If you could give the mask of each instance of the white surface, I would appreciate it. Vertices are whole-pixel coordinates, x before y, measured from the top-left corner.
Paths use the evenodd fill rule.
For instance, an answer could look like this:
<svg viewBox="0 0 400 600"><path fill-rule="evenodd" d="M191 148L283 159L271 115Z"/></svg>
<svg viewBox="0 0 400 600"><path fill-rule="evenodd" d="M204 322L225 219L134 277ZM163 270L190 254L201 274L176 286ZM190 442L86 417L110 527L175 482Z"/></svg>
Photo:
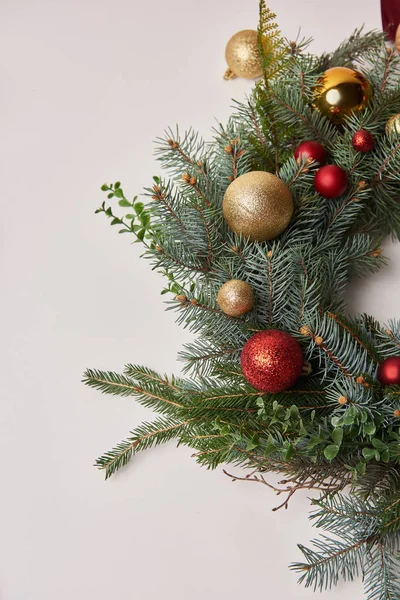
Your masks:
<svg viewBox="0 0 400 600"><path fill-rule="evenodd" d="M169 445L136 457L130 466L108 482L91 466L95 457L126 436L129 429L152 415L129 399L107 397L80 384L81 374L86 366L120 370L126 362L138 362L169 373L180 368L174 359L186 336L164 310L160 293L162 282L139 257L139 249L92 213L102 199L100 184L120 179L129 195L141 190L159 170L152 157L152 141L167 125L195 126L207 137L216 115L222 122L228 117L231 97L242 98L252 85L245 81L224 82L224 45L236 30L257 26L257 0L149 1L123 0L3 0L0 7L0 102L2 194L1 231L1 391L0 600L130 600L134 598L177 600L314 597L311 591L298 586L285 565L299 557L295 542L307 542L312 532L307 521L307 498L296 497L287 512L270 513L278 499L260 486L229 481L219 470L210 474L190 460L190 450ZM300 26L304 35L315 36L314 51L330 50L364 20L368 28L380 27L379 0L306 0L271 0L285 35L294 39ZM353 286L352 307L383 319L399 315L397 301L400 249L390 245L391 265L378 275ZM360 582L341 586L325 597L362 600Z"/></svg>

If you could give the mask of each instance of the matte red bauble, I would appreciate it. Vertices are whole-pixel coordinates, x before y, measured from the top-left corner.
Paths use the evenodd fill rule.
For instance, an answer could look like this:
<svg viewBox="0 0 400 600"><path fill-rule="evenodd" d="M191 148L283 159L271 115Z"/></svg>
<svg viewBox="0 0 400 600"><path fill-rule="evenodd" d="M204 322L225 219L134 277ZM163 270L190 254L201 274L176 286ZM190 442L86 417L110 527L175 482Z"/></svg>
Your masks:
<svg viewBox="0 0 400 600"><path fill-rule="evenodd" d="M337 198L345 192L348 186L348 180L346 172L340 167L336 165L326 165L318 170L314 179L314 187L319 194L326 198Z"/></svg>
<svg viewBox="0 0 400 600"><path fill-rule="evenodd" d="M297 380L303 372L304 359L300 344L289 334L279 330L265 330L254 334L244 345L240 358L242 371L247 381L257 390L266 392L275 393L289 389Z"/></svg>
<svg viewBox="0 0 400 600"><path fill-rule="evenodd" d="M374 147L375 141L373 135L369 131L365 130L359 130L352 136L352 145L355 150L361 152L365 153L369 151Z"/></svg>
<svg viewBox="0 0 400 600"><path fill-rule="evenodd" d="M319 143L315 141L310 140L301 143L294 152L294 156L297 162L303 157L319 163L320 167L324 165L326 161L326 152L324 147Z"/></svg>
<svg viewBox="0 0 400 600"><path fill-rule="evenodd" d="M390 357L384 360L380 365L378 371L378 378L379 382L383 385L400 385L400 356L396 356L394 357Z"/></svg>

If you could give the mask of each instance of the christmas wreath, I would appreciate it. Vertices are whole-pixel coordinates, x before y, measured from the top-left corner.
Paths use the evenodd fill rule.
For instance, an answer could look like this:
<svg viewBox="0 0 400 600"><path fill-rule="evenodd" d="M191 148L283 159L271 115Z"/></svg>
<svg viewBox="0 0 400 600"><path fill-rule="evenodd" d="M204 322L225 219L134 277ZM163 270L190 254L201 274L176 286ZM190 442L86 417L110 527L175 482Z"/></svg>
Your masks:
<svg viewBox="0 0 400 600"><path fill-rule="evenodd" d="M119 182L102 186L109 200L115 200L128 213L119 217L106 201L99 208L122 233L128 233L145 246L144 254L166 279L167 310L176 310L178 322L197 334L196 342L186 345L180 355L187 378L162 376L147 368L128 364L123 374L87 369L84 382L106 393L133 397L160 414L153 422L143 424L95 462L108 478L128 462L135 453L173 438L194 449L197 462L209 468L230 464L251 469L238 479L252 480L285 494L284 508L297 490L319 490L311 516L315 526L330 533L314 540L311 548L300 545L305 562L291 565L306 585L323 589L362 573L368 600L400 599L398 548L400 529L400 324L393 320L384 326L368 315L346 316L345 291L350 277L367 275L386 264L379 245L383 236L400 237L400 116L399 55L377 31L365 34L359 29L332 53L315 56L308 52L309 39L290 43L281 36L273 15L261 0L258 33L244 32L228 44L227 55L231 75L262 75L247 102L237 104L226 126L219 125L212 142L206 145L192 129L183 135L170 129L157 145L157 156L170 178L154 177L147 204L127 198ZM275 488L267 481L267 472L281 473L284 478Z"/></svg>

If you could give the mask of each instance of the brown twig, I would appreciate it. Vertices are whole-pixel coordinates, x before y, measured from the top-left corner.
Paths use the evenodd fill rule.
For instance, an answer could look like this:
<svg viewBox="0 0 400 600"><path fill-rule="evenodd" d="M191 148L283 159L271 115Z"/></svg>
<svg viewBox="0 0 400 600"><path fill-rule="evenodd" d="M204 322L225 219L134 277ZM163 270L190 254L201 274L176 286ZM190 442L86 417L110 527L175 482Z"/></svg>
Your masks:
<svg viewBox="0 0 400 600"><path fill-rule="evenodd" d="M287 494L285 500L279 505L271 510L276 511L282 508L287 509L291 498L298 490L315 490L324 492L324 495L339 491L345 487L350 481L346 479L339 483L331 483L325 481L321 482L313 478L309 478L309 481L299 481L295 478L279 481L278 485L287 486L279 488L267 482L263 474L257 469L248 474L247 476L241 477L228 473L224 468L223 470L224 474L231 478L232 481L240 480L241 481L249 481L262 484L273 490L278 496L283 493Z"/></svg>

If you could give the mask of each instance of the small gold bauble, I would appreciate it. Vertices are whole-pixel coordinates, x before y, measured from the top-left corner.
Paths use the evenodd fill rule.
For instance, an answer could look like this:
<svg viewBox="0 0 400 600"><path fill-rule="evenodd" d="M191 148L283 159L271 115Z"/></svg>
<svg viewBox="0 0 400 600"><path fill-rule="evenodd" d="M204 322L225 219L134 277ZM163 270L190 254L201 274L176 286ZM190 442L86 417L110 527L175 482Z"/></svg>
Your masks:
<svg viewBox="0 0 400 600"><path fill-rule="evenodd" d="M262 171L253 171L242 175L232 182L227 189L223 201L223 214L226 221L231 230L253 240L264 241L276 238L289 225L293 212L293 200L291 192L285 183L273 174Z"/></svg>
<svg viewBox="0 0 400 600"><path fill-rule="evenodd" d="M226 61L229 67L225 74L225 79L231 79L235 77L241 77L250 79L254 79L262 75L262 68L259 54L258 43L258 32L254 30L242 30L231 37L226 46L225 55Z"/></svg>
<svg viewBox="0 0 400 600"><path fill-rule="evenodd" d="M398 136L400 133L400 113L398 113L389 118L386 124L385 130L387 135L390 136Z"/></svg>
<svg viewBox="0 0 400 600"><path fill-rule="evenodd" d="M239 280L231 280L222 285L218 293L217 302L223 312L229 316L238 317L252 310L254 306L254 295L252 287L247 282Z"/></svg>
<svg viewBox="0 0 400 600"><path fill-rule="evenodd" d="M335 67L326 71L323 76L319 78L317 85L314 90L313 107L317 109L334 123L339 124L343 123L346 117L365 108L372 96L372 89L370 84L366 78L359 72L349 68L343 67Z"/></svg>

